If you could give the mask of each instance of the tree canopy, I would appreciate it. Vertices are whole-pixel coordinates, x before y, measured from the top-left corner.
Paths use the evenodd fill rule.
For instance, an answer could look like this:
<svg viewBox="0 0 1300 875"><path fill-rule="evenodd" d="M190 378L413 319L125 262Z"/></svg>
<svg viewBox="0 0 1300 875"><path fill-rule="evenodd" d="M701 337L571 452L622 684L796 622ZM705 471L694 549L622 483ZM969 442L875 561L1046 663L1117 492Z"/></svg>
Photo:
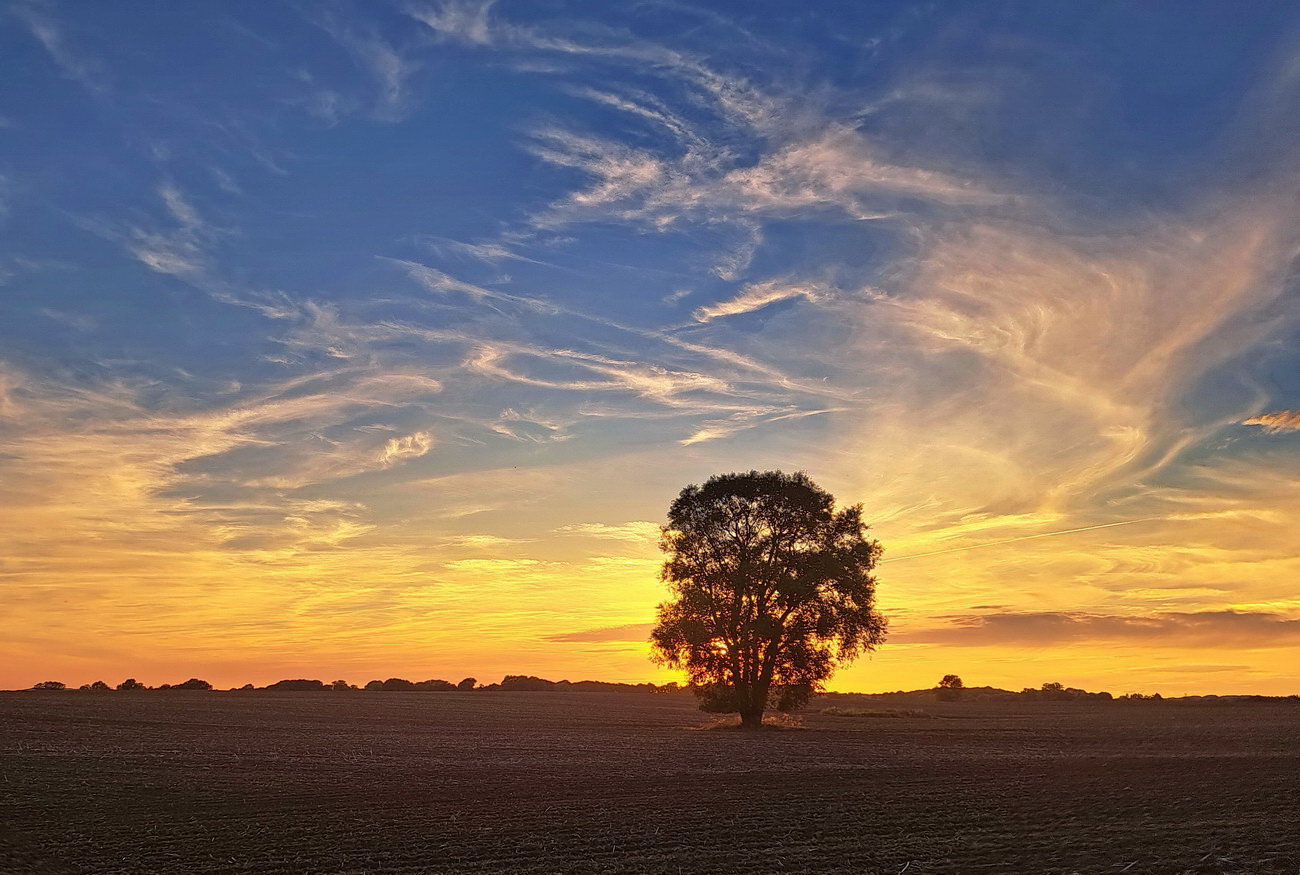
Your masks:
<svg viewBox="0 0 1300 875"><path fill-rule="evenodd" d="M804 704L838 666L883 642L887 623L874 607L876 580L870 573L882 553L878 542L867 538L860 504L836 511L834 498L802 473L752 472L713 476L702 486L688 485L672 503L660 540L667 557L661 573L674 598L658 606L658 623L651 636L654 659L671 667L684 669L705 710L739 713L743 727L758 728L769 704L786 711Z"/></svg>

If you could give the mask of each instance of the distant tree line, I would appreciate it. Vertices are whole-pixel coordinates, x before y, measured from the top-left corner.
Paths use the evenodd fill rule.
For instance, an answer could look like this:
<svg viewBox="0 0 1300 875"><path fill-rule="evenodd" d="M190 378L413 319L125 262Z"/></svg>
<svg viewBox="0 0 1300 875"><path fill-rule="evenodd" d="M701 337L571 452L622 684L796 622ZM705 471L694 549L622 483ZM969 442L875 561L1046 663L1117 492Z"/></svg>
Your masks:
<svg viewBox="0 0 1300 875"><path fill-rule="evenodd" d="M575 682L567 680L554 681L530 675L506 675L501 682L482 685L474 677L467 677L455 683L440 679L417 681L394 677L383 680L374 679L361 686L340 679L330 682L301 678L283 680L261 687L249 684L229 690L235 692L268 691L425 691L448 692L489 691L525 692L565 691L588 692L615 691L637 691L657 693L669 693L687 689L674 682L666 685L613 683L587 680ZM195 678L176 684L164 684L152 688L131 677L114 687L103 681L82 685L77 689L90 692L191 690L210 691L215 688L209 681ZM67 690L66 684L55 679L34 684L33 690Z"/></svg>
<svg viewBox="0 0 1300 875"><path fill-rule="evenodd" d="M1092 692L1049 681L1036 688L1027 687L1018 692L988 686L968 687L957 674L947 674L934 688L869 694L859 693L819 693L828 700L865 699L901 704L915 704L931 701L1007 702L1016 701L1054 702L1082 701L1095 702L1135 702L1232 703L1254 701L1300 701L1300 696L1223 695L1183 696L1168 700L1159 693L1132 692L1116 696L1104 691ZM636 692L658 694L699 693L691 687L673 682L660 685L649 683L629 684L586 680L574 682L566 680L554 681L531 675L506 675L500 682L481 685L472 676L455 683L438 679L415 681L399 678L377 679L360 686L341 680L330 682L302 678L282 680L259 688L250 683L229 692L361 691L454 692ZM215 687L206 680L191 678L183 682L150 687L131 677L114 687L103 681L82 685L76 690L94 693L152 691L212 691ZM65 691L70 688L56 679L33 684L32 690Z"/></svg>

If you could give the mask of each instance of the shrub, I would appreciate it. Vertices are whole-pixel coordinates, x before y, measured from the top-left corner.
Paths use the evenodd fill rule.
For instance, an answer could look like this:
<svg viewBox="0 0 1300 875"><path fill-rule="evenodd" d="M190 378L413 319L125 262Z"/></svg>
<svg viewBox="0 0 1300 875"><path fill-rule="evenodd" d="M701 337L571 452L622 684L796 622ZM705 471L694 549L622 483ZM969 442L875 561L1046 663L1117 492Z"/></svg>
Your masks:
<svg viewBox="0 0 1300 875"><path fill-rule="evenodd" d="M32 690L61 690L66 689L66 684L60 681L48 680L33 685Z"/></svg>
<svg viewBox="0 0 1300 875"><path fill-rule="evenodd" d="M116 689L120 691L135 691L147 689L147 687L133 678L128 678L118 685L117 685Z"/></svg>
<svg viewBox="0 0 1300 875"><path fill-rule="evenodd" d="M298 679L287 679L279 681L267 686L265 690L286 691L317 691L325 689L325 685L321 680Z"/></svg>
<svg viewBox="0 0 1300 875"><path fill-rule="evenodd" d="M364 689L368 691L380 690L384 690L384 683L381 681L376 679L369 682L365 685Z"/></svg>
<svg viewBox="0 0 1300 875"><path fill-rule="evenodd" d="M389 678L382 683L381 688L385 691L398 691L413 690L416 684L408 680L399 678Z"/></svg>
<svg viewBox="0 0 1300 875"><path fill-rule="evenodd" d="M472 677L466 677L456 684L456 689L460 691L472 691L477 683L477 679Z"/></svg>
<svg viewBox="0 0 1300 875"><path fill-rule="evenodd" d="M344 691L354 689L356 689L355 686L349 685L347 681L339 679L333 682L330 686L331 689L337 691Z"/></svg>

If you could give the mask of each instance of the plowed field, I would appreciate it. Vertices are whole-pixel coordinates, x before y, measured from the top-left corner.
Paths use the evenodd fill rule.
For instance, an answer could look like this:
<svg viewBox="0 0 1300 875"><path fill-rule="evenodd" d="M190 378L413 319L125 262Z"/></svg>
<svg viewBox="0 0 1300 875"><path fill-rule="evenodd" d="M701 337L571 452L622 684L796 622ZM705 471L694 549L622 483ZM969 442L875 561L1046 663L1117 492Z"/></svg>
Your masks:
<svg viewBox="0 0 1300 875"><path fill-rule="evenodd" d="M800 872L887 873L1300 873L1300 705L1183 706L1174 703L936 704L925 709L938 717L890 719L807 714L804 729L753 734L692 730L704 721L689 697L610 693L0 693L0 871L7 873L329 873L520 872L733 873Z"/></svg>

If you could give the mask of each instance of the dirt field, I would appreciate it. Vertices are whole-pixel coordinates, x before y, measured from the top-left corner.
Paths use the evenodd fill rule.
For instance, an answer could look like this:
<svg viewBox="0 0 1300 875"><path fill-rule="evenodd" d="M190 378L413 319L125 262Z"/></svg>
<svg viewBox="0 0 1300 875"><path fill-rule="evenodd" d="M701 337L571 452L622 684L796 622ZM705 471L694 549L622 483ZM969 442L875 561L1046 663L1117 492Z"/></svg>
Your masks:
<svg viewBox="0 0 1300 875"><path fill-rule="evenodd" d="M261 873L517 872L1172 873L1300 873L1300 705L1180 706L1173 703L934 705L925 709L946 719L806 715L804 730L750 734L690 730L704 721L688 697L603 693L0 693L0 872L226 872Z"/></svg>

